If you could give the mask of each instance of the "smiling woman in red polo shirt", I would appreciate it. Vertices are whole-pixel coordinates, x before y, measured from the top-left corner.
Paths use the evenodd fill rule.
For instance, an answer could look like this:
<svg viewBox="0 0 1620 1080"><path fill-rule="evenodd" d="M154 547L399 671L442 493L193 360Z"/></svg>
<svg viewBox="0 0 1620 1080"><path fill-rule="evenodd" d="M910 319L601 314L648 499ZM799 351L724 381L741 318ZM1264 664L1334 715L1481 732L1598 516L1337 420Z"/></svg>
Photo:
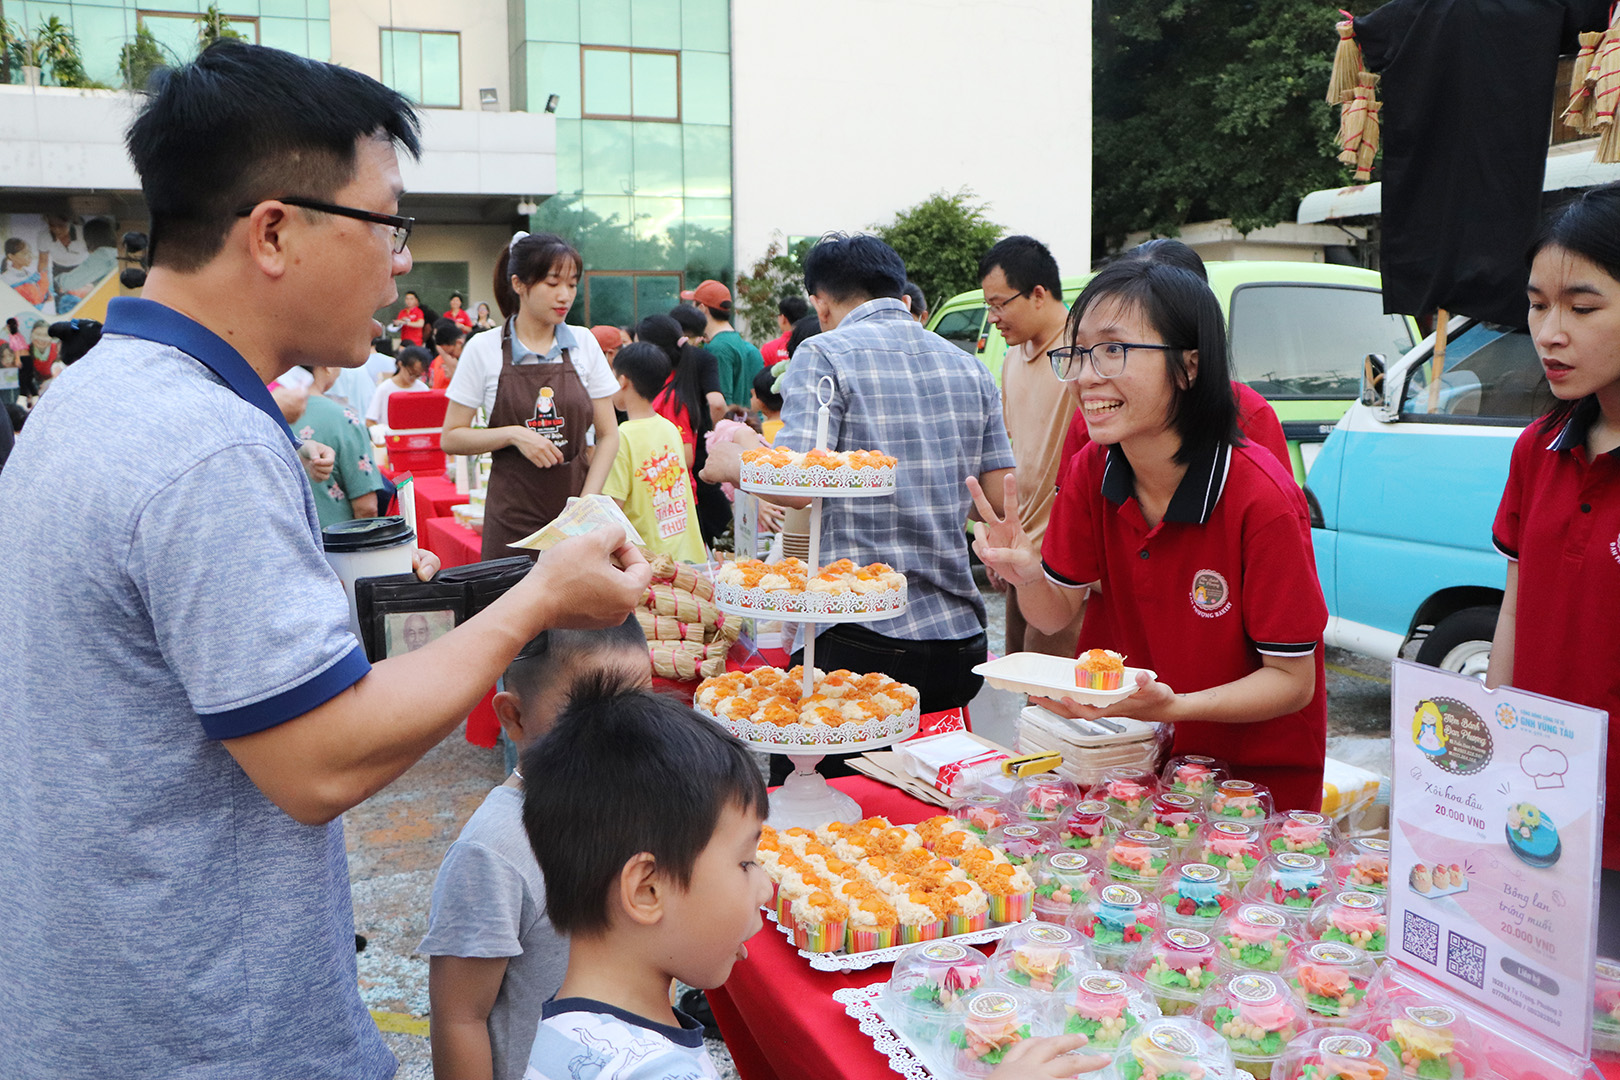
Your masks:
<svg viewBox="0 0 1620 1080"><path fill-rule="evenodd" d="M1589 190L1551 222L1534 248L1529 277L1529 328L1557 404L1545 417L1528 425L1513 449L1509 476L1493 529L1494 544L1509 558L1505 591L1491 654L1486 684L1511 686L1607 710L1610 719L1598 950L1604 956L1620 954L1620 754L1613 725L1620 712L1620 633L1616 633L1616 613L1620 608L1620 184Z"/></svg>
<svg viewBox="0 0 1620 1080"><path fill-rule="evenodd" d="M1009 477L1005 519L996 516L974 480L967 481L987 527L974 543L980 558L1018 589L1018 601L1031 624L1044 629L1068 624L1086 601L1106 608L1111 641L1081 639L1080 648L1110 648L1159 676L1105 710L1067 703L1074 716L1123 716L1174 724L1174 753L1209 753L1228 759L1239 777L1270 785L1279 809L1318 809L1325 752L1326 710L1321 637L1328 613L1316 578L1304 496L1269 450L1241 442L1219 307L1207 284L1183 268L1125 261L1104 269L1090 282L1070 313L1070 347L1051 351L1054 367L1077 395L1092 442L1064 468L1043 546L1038 552L1022 533L1015 482Z"/></svg>

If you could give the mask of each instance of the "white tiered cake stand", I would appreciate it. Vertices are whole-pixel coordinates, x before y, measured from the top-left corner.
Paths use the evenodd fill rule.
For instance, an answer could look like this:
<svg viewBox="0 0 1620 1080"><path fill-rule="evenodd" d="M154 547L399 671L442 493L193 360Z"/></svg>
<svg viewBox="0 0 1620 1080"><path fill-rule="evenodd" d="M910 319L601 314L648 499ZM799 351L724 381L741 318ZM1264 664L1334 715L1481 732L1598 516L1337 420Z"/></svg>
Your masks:
<svg viewBox="0 0 1620 1080"><path fill-rule="evenodd" d="M827 754L850 754L881 748L911 737L918 730L918 709L914 707L881 727L867 738L833 742L814 741L813 745L797 742L760 740L748 736L762 734L754 724L740 725L717 718L752 749L787 755L795 770L771 797L768 824L779 830L795 827L816 828L834 821L854 823L863 817L856 800L831 787L816 768ZM739 487L750 493L808 497L811 505L808 562L811 576L820 572L820 532L824 498L866 498L892 496L895 484L854 487L799 487L753 482L744 478ZM823 624L876 622L895 618L905 610L905 603L879 612L793 614L722 602L716 597L716 606L727 613L750 617L781 617L804 623ZM829 404L836 385L831 377L825 375L818 386L819 411L816 447L828 450ZM805 636L803 663L803 697L814 694L815 634ZM828 735L844 729L824 728Z"/></svg>

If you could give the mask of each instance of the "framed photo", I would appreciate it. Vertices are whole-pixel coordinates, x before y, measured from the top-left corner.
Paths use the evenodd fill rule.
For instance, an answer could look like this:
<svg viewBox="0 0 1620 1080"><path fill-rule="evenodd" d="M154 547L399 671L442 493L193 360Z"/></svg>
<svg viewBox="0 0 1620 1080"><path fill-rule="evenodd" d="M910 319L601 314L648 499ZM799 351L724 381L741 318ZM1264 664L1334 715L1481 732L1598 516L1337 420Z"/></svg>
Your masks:
<svg viewBox="0 0 1620 1080"><path fill-rule="evenodd" d="M385 657L401 656L421 648L452 630L456 624L456 612L452 609L422 611L390 612L381 615Z"/></svg>

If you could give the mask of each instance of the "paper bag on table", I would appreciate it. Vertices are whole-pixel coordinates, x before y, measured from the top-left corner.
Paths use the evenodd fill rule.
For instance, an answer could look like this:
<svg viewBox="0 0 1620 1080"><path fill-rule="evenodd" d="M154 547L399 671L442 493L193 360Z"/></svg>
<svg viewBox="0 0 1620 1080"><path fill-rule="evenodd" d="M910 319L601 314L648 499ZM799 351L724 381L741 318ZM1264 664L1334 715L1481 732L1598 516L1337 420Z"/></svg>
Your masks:
<svg viewBox="0 0 1620 1080"><path fill-rule="evenodd" d="M629 543L644 547L645 542L637 530L611 497L599 494L569 499L562 513L535 533L509 545L515 548L545 551L570 537L585 534L605 525L620 525Z"/></svg>

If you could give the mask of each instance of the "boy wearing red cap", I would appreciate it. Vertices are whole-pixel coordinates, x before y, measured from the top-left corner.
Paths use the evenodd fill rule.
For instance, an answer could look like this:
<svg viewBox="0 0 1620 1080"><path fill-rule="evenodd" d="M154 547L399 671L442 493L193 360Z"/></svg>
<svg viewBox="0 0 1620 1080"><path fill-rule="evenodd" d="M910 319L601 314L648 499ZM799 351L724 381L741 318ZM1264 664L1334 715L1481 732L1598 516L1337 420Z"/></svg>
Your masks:
<svg viewBox="0 0 1620 1080"><path fill-rule="evenodd" d="M763 359L759 349L744 339L731 325L733 306L730 290L720 282L712 279L701 282L695 289L681 292L681 298L695 303L705 314L707 322L705 347L716 357L721 391L727 403L748 407L755 375L763 368Z"/></svg>

